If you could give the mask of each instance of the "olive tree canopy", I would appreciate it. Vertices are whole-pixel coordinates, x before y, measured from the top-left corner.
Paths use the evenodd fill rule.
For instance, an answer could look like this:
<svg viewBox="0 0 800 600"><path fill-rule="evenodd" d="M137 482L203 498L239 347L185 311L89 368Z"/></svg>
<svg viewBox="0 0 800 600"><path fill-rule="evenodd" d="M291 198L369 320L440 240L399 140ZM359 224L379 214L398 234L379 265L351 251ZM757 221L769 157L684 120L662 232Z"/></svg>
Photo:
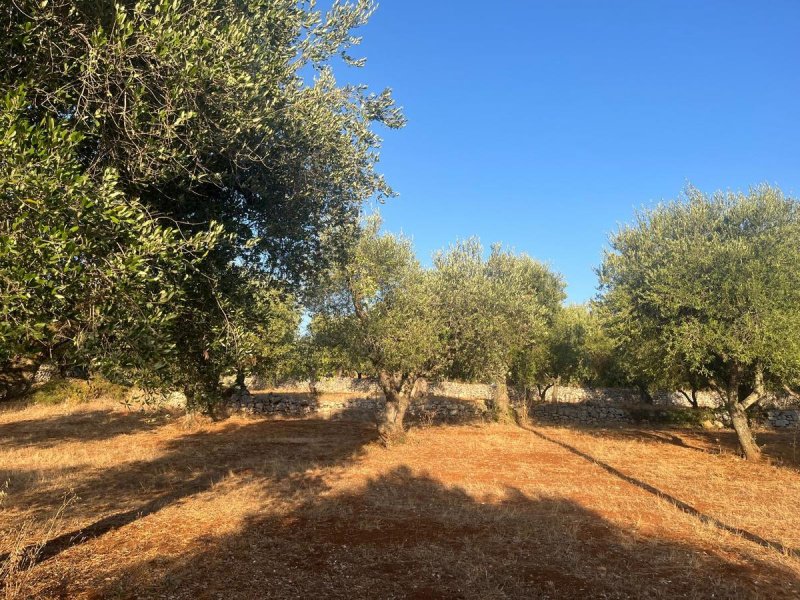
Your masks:
<svg viewBox="0 0 800 600"><path fill-rule="evenodd" d="M543 264L524 254L514 254L495 243L486 259L479 241L475 238L459 242L434 257L436 287L445 320L445 353L442 366L447 377L470 381L491 381L497 385L496 406L499 418L506 419L509 415L507 389L513 364L519 355L544 346L546 336L565 296L563 279Z"/></svg>
<svg viewBox="0 0 800 600"><path fill-rule="evenodd" d="M761 455L749 429L745 411L764 399L767 390L780 391L800 383L800 203L766 184L742 193L705 194L689 187L685 198L638 214L635 222L614 234L599 273L611 330L618 345L639 369L658 381L692 377L702 378L723 396L746 457L756 459Z"/></svg>
<svg viewBox="0 0 800 600"><path fill-rule="evenodd" d="M137 375L212 401L218 394L220 372L250 363L253 353L236 347L256 313L233 305L265 285L276 293L268 295L282 305L303 295L311 279L345 254L365 199L390 195L391 191L375 168L380 140L373 126L401 127L404 121L388 90L372 93L363 86L337 83L333 67L360 66L364 61L350 54L360 39L354 34L375 9L372 1L336 2L324 13L304 0L19 0L0 7L0 85L7 151L16 152L10 144L44 147L36 136L48 136L46 152L60 160L41 160L31 152L22 156L34 177L22 178L6 170L0 174L0 195L4 203L2 235L17 238L20 219L30 219L29 236L39 237L45 246L54 235L45 212L52 210L52 201L42 202L44 182L75 182L89 197L108 196L77 211L61 211L63 236L95 219L90 213L104 210L110 201L127 208L118 253L136 255L137 221L165 234L164 248L147 247L151 255L179 252L177 277L160 277L150 270L151 287L168 280L184 289L181 295L165 286L164 293L185 299L171 304L172 317L149 346L176 350L159 359L138 360ZM3 330L0 371L29 360L35 363L57 346L46 332L68 330L75 322L55 305L34 340L23 329ZM3 273L2 305L13 301L6 290L29 295L48 294L50 283L11 269ZM99 256L65 244L58 264L84 267L98 276L116 277ZM52 358L62 362L90 359L93 364L108 364L112 357L99 351L76 353L84 337L69 335ZM105 247L117 233L112 227L82 229L82 243ZM69 303L93 311L98 298L73 285ZM122 321L141 318L132 301ZM95 321L86 321L78 328L84 332ZM8 138L23 129L27 138ZM17 255L8 254L0 259L11 263ZM165 273L174 267L160 261ZM269 311L258 309L258 320Z"/></svg>

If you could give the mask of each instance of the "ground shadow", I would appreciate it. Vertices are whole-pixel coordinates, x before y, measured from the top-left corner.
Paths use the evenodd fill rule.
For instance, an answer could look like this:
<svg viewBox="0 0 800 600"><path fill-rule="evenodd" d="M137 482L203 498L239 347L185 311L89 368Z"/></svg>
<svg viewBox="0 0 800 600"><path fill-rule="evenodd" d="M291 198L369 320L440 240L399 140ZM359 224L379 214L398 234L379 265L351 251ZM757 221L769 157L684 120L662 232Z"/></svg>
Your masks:
<svg viewBox="0 0 800 600"><path fill-rule="evenodd" d="M800 470L800 429L767 429L763 428L754 430L755 439L761 448L765 458L777 465L796 470ZM699 446L709 452L742 455L736 434L733 430L706 430L692 429L675 432L679 435L688 439L694 445Z"/></svg>
<svg viewBox="0 0 800 600"><path fill-rule="evenodd" d="M723 531L737 535L749 541L764 547L774 549L784 554L800 558L800 549L786 547L781 543L769 540L743 529L731 526L698 510L693 506L669 494L650 484L626 474L614 467L562 441L558 440L532 428L527 428L531 433L544 440L556 445L581 458L601 468L608 473L657 497L668 502L680 510L695 517L705 524L709 524Z"/></svg>
<svg viewBox="0 0 800 600"><path fill-rule="evenodd" d="M704 429L653 424L645 427L638 425L608 423L596 426L586 426L574 423L551 423L543 420L542 425L576 430L591 436L601 436L605 438L623 440L650 441L662 443L710 454L728 454L740 456L741 452L735 431L724 429ZM774 464L796 470L800 469L800 429L777 430L773 429L757 429L754 434L766 458Z"/></svg>
<svg viewBox="0 0 800 600"><path fill-rule="evenodd" d="M575 430L590 436L600 436L613 439L636 441L649 441L666 444L706 453L718 453L714 448L702 444L694 443L691 437L682 435L694 431L689 429L655 425L644 427L637 425L625 423L603 423L595 425L585 425L577 423L563 422L555 423L544 420L537 421L537 425Z"/></svg>
<svg viewBox="0 0 800 600"><path fill-rule="evenodd" d="M77 441L85 442L110 439L116 436L148 429L154 429L165 423L172 417L167 410L153 411L126 411L110 408L105 408L24 420L0 424L0 447L18 447L34 445L41 448L51 447L64 442Z"/></svg>
<svg viewBox="0 0 800 600"><path fill-rule="evenodd" d="M277 517L254 514L237 534L209 541L203 548L164 562L146 562L117 572L99 582L98 597L177 598L704 598L795 597L800 591L798 574L777 563L729 553L724 557L686 543L622 530L600 515L567 498L531 498L511 487L500 499L477 499L458 488L445 486L430 477L400 467L369 481L363 488L334 495L311 494L293 512Z"/></svg>
<svg viewBox="0 0 800 600"><path fill-rule="evenodd" d="M228 421L216 430L191 433L166 441L162 453L152 460L131 462L77 479L71 493L89 502L77 502L69 511L71 517L86 522L80 527L49 540L36 550L35 559L25 564L28 568L56 556L67 549L129 524L188 497L205 491L225 477L241 474L270 481L278 491L283 484L288 492L297 485L310 492L321 489L322 482L304 473L311 468L345 464L356 459L361 447L378 439L374 427L354 421L324 422L317 420L275 420L256 418L249 420ZM38 490L34 496L16 492L7 499L6 508L53 514L63 501L63 489L43 493ZM101 513L96 512L98 505L104 507ZM7 558L8 554L0 556L0 563Z"/></svg>

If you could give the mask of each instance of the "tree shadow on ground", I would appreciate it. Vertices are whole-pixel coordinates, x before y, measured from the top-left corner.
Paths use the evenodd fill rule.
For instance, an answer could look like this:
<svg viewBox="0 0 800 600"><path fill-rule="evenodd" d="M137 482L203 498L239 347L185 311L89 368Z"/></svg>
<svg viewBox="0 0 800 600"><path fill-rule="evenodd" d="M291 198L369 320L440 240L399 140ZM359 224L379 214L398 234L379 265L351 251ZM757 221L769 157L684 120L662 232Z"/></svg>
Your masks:
<svg viewBox="0 0 800 600"><path fill-rule="evenodd" d="M612 425L605 425L598 427L564 423L552 424L543 421L542 425L576 430L588 435L620 440L651 441L668 444L709 454L728 454L740 456L741 452L735 431L723 429L708 430L695 428L668 426L654 424L647 427L626 424ZM780 431L763 429L755 431L756 440L761 447L765 457L774 464L785 467L800 470L800 429L789 429Z"/></svg>
<svg viewBox="0 0 800 600"><path fill-rule="evenodd" d="M800 591L798 574L777 561L767 562L731 551L724 556L682 541L625 531L598 514L569 499L553 497L530 498L515 488L507 488L504 497L477 499L458 487L447 487L431 478L401 466L371 480L361 489L333 494L311 493L295 510L282 516L254 514L236 534L214 539L204 546L174 559L139 563L102 580L96 597L179 598L688 598L794 598Z"/></svg>
<svg viewBox="0 0 800 600"><path fill-rule="evenodd" d="M756 429L754 435L765 457L774 464L800 471L800 429L795 428L786 430L766 429ZM693 443L712 453L721 453L741 455L737 437L735 432L731 430L698 430L694 429L678 432Z"/></svg>
<svg viewBox="0 0 800 600"><path fill-rule="evenodd" d="M223 478L239 474L270 481L279 492L283 485L287 494L297 486L305 492L315 492L325 487L319 479L305 474L308 470L346 464L356 459L363 446L378 439L374 427L356 421L324 422L317 420L280 420L252 419L226 422L214 431L201 431L167 439L161 453L151 460L135 461L76 478L71 493L87 502L79 502L70 508L70 517L85 523L80 527L49 540L37 550L35 559L28 562L28 568L54 557L70 548L125 526L189 497L206 491ZM17 493L7 499L6 508L52 514L63 502L64 490L42 493L37 490L35 496ZM0 563L7 558L8 554L0 554Z"/></svg>
<svg viewBox="0 0 800 600"><path fill-rule="evenodd" d="M784 554L800 559L800 549L787 547L778 542L769 540L743 529L733 527L719 520L700 511L693 506L675 497L648 483L624 473L618 469L562 441L558 440L532 428L527 428L531 433L542 439L558 446L596 466L601 468L608 473L657 497L668 502L678 509L696 518L705 524L711 525L720 530L737 535L748 541L767 548L773 548Z"/></svg>
<svg viewBox="0 0 800 600"><path fill-rule="evenodd" d="M645 428L639 425L606 423L599 425L583 425L575 423L552 423L544 421L538 424L547 427L555 427L579 431L588 435L628 441L650 441L672 445L702 452L713 453L713 449L696 443L687 435L685 440L682 434L691 430L665 426L653 425Z"/></svg>
<svg viewBox="0 0 800 600"><path fill-rule="evenodd" d="M159 427L168 421L171 415L167 410L153 411L123 411L110 408L105 408L10 422L0 424L0 448L35 446L42 448L52 447L64 442L77 441L81 442L106 440L116 436Z"/></svg>

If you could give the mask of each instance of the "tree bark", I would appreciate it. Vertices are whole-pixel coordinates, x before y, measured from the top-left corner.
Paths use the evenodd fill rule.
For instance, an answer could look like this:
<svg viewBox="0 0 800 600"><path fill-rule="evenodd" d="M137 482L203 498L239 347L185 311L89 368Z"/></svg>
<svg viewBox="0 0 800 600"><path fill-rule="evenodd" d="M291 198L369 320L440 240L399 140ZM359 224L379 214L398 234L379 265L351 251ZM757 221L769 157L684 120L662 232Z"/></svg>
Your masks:
<svg viewBox="0 0 800 600"><path fill-rule="evenodd" d="M495 391L493 399L494 411L495 420L502 423L514 422L514 417L510 402L508 391L508 384L504 381L498 381L495 386Z"/></svg>
<svg viewBox="0 0 800 600"><path fill-rule="evenodd" d="M385 400L385 406L382 417L378 423L378 433L385 445L401 442L405 436L404 417L416 391L417 378L408 374L392 374L381 371L379 375L379 384L384 394Z"/></svg>
<svg viewBox="0 0 800 600"><path fill-rule="evenodd" d="M386 403L382 421L378 424L378 431L381 438L386 445L402 441L405 435L404 419L410 400L405 394L392 391L386 394Z"/></svg>
<svg viewBox="0 0 800 600"><path fill-rule="evenodd" d="M759 402L764 394L763 371L759 366L756 370L754 385L752 391L744 397L740 396L739 368L737 364L731 368L727 391L727 403L729 414L743 454L746 459L752 461L759 461L761 457L761 451L752 433L747 417L747 409Z"/></svg>
<svg viewBox="0 0 800 600"><path fill-rule="evenodd" d="M740 447L746 459L752 461L759 461L762 457L760 449L755 440L748 422L747 415L745 410L740 402L729 402L728 407L732 423L737 436Z"/></svg>
<svg viewBox="0 0 800 600"><path fill-rule="evenodd" d="M240 390L245 390L247 389L245 381L246 376L245 375L245 371L242 369L237 369L236 373L235 386Z"/></svg>
<svg viewBox="0 0 800 600"><path fill-rule="evenodd" d="M541 403L546 401L546 396L547 392L553 385L552 383L544 385L537 385L537 389Z"/></svg>
<svg viewBox="0 0 800 600"><path fill-rule="evenodd" d="M699 408L699 404L697 396L697 390L693 389L691 391L691 395L684 390L680 389L678 392L683 395L694 409Z"/></svg>

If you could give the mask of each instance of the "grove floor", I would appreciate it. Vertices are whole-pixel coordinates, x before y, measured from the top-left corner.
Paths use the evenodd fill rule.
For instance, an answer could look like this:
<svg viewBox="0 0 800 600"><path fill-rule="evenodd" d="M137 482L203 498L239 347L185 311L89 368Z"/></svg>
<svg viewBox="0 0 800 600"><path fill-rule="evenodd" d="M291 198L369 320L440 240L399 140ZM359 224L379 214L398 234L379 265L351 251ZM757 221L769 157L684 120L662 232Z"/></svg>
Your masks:
<svg viewBox="0 0 800 600"><path fill-rule="evenodd" d="M101 401L76 406L34 407L0 412L0 555L13 567L15 552L36 550L38 562L7 572L3 592L7 598L477 598L800 598L800 451L797 432L759 434L771 462L753 465L736 457L733 437L726 432L637 429L581 430L533 425L529 428L484 424L414 428L404 444L388 449L378 444L373 424L356 421L298 420L234 417L218 422L190 422L174 413L129 411L115 403Z"/></svg>

